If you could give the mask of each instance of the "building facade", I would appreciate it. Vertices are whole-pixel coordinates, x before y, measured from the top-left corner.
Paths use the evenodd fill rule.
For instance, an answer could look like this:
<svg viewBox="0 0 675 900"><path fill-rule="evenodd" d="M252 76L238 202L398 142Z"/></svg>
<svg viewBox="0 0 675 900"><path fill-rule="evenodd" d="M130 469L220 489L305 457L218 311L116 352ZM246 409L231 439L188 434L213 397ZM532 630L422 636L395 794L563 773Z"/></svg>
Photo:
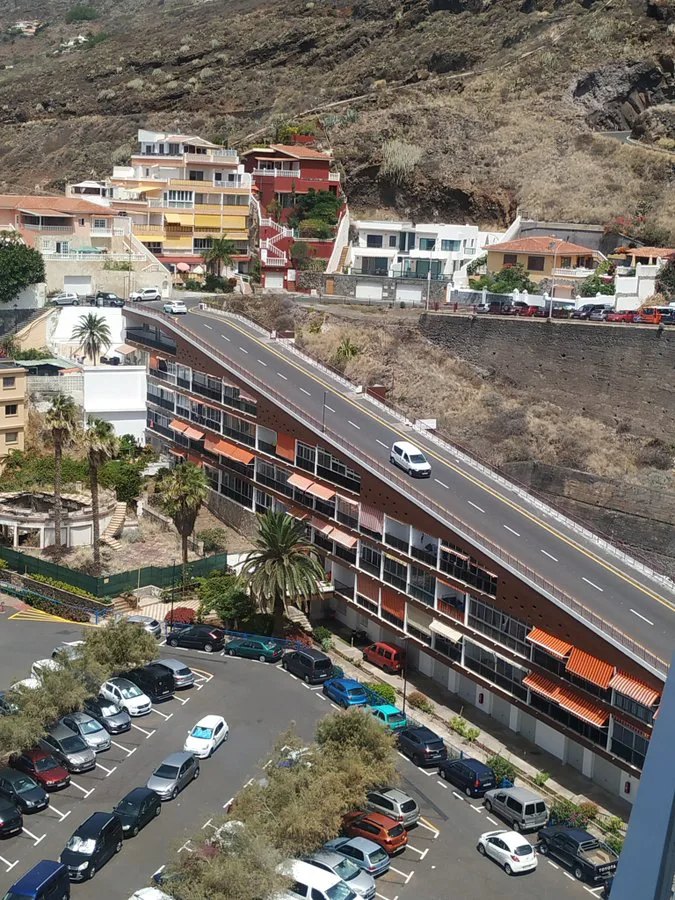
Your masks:
<svg viewBox="0 0 675 900"><path fill-rule="evenodd" d="M228 367L227 363L184 335L176 322L145 310L127 310L127 341L148 353L147 441L168 459L187 459L203 467L211 488L210 506L233 523L250 522L254 513L276 507L303 521L334 589L333 607L337 616L351 627L367 630L371 638L405 645L410 664L446 689L617 794L633 799L663 685L659 678L575 616L562 609L444 525L425 508L352 460L320 431Z"/></svg>
<svg viewBox="0 0 675 900"><path fill-rule="evenodd" d="M24 450L24 436L27 413L26 406L26 370L10 361L0 361L0 472L7 457L14 450Z"/></svg>
<svg viewBox="0 0 675 900"><path fill-rule="evenodd" d="M604 257L598 252L554 236L550 235L525 237L509 241L487 245L483 248L487 253L487 269L489 273L496 273L511 266L520 265L525 269L530 279L537 284L545 280L551 280L555 285L554 296L569 296L573 288L593 274L597 265Z"/></svg>

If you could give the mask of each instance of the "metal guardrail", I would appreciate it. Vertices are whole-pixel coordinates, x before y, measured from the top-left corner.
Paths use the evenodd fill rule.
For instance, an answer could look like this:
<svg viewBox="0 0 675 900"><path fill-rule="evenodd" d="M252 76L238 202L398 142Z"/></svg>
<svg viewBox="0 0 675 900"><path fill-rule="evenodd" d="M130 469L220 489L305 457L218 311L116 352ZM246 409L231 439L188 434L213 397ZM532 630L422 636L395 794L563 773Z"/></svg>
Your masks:
<svg viewBox="0 0 675 900"><path fill-rule="evenodd" d="M554 601L585 621L593 628L609 638L629 652L660 676L665 676L668 671L668 663L548 580L537 573L512 554L508 553L476 529L467 524L398 475L396 471L370 456L343 436L320 421L239 363L219 351L200 336L185 326L180 326L169 315L145 308L133 311L165 324L175 333L186 337L214 359L236 373L251 386L278 404L303 424L308 425L347 453L351 459L414 499L422 508L430 512L445 525L458 533L495 561L519 575Z"/></svg>

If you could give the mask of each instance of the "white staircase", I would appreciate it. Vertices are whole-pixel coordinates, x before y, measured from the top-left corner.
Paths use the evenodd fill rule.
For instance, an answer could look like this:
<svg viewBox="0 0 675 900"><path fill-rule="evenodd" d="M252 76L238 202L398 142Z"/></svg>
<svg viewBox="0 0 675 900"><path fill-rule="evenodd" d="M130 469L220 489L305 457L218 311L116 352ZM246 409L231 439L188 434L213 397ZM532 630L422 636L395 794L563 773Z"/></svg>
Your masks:
<svg viewBox="0 0 675 900"><path fill-rule="evenodd" d="M162 263L156 257L133 233L124 236L124 242L126 247L135 255L142 255L147 260L146 264L142 266L142 270L146 272L152 271L161 273L161 275L170 279L171 275L170 270Z"/></svg>
<svg viewBox="0 0 675 900"><path fill-rule="evenodd" d="M101 541L115 550L122 550L122 545L117 538L120 534L122 530L126 516L126 503L122 502L117 502L112 518L101 537Z"/></svg>

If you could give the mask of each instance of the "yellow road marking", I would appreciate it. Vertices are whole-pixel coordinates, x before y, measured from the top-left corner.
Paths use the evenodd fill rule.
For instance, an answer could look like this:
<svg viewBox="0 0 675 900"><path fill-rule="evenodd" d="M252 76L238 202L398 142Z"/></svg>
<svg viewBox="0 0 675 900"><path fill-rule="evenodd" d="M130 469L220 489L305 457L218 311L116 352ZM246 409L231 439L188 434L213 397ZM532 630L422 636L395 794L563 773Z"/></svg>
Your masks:
<svg viewBox="0 0 675 900"><path fill-rule="evenodd" d="M420 816L419 821L432 831L436 832L436 834L440 834L440 829L439 829L424 817Z"/></svg>
<svg viewBox="0 0 675 900"><path fill-rule="evenodd" d="M71 620L51 614L38 611L33 612L27 611L19 611L7 617L9 620L60 623L65 623L77 627L101 627L94 622L75 622Z"/></svg>
<svg viewBox="0 0 675 900"><path fill-rule="evenodd" d="M630 577L563 534L539 518L500 493L446 460L433 450L426 450L427 454L448 467L457 474L520 514L552 535L635 588L639 591L674 612L675 604ZM410 435L381 418L374 412L360 405L349 397L339 393L332 385L288 358L274 348L248 333L230 320L227 320L228 325L262 348L274 354L280 359L317 383L337 397L346 401L372 419L406 440ZM200 311L203 317L204 311ZM215 319L219 317L209 316Z"/></svg>
<svg viewBox="0 0 675 900"><path fill-rule="evenodd" d="M209 680L213 678L213 673L208 672L204 670L199 669L191 665L189 667L192 671L205 677L209 679Z"/></svg>

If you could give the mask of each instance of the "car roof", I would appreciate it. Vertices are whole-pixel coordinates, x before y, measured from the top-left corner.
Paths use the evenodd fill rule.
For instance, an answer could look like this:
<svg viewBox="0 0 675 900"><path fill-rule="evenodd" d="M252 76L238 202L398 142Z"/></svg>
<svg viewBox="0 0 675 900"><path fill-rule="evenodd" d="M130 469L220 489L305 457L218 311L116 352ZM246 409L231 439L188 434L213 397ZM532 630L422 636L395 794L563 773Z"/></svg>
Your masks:
<svg viewBox="0 0 675 900"><path fill-rule="evenodd" d="M320 849L312 854L306 861L312 864L314 861L321 862L329 866L335 866L340 864L343 859L342 855L331 849Z"/></svg>
<svg viewBox="0 0 675 900"><path fill-rule="evenodd" d="M374 710L378 710L388 715L402 712L398 708L390 704L378 704L371 707Z"/></svg>
<svg viewBox="0 0 675 900"><path fill-rule="evenodd" d="M397 788L383 788L374 790L372 793L376 793L388 798L396 802L405 802L412 799L409 795Z"/></svg>
<svg viewBox="0 0 675 900"><path fill-rule="evenodd" d="M360 811L358 818L366 818L383 828L388 829L395 825L399 824L397 821L386 815L375 811Z"/></svg>
<svg viewBox="0 0 675 900"><path fill-rule="evenodd" d="M160 765L171 765L180 766L187 760L193 758L193 754L185 751L179 751L170 754L161 761Z"/></svg>
<svg viewBox="0 0 675 900"><path fill-rule="evenodd" d="M19 894L42 887L49 878L56 872L61 870L66 871L65 867L62 863L52 860L40 860L35 866L22 876L20 880L13 885L13 889Z"/></svg>
<svg viewBox="0 0 675 900"><path fill-rule="evenodd" d="M67 717L72 719L76 722L90 721L92 718L88 713L80 711L76 711L71 713L67 714Z"/></svg>
<svg viewBox="0 0 675 900"><path fill-rule="evenodd" d="M47 734L58 740L63 739L67 737L76 736L75 732L63 723L59 722L48 730Z"/></svg>
<svg viewBox="0 0 675 900"><path fill-rule="evenodd" d="M284 862L281 867L284 872L295 879L305 883L309 883L320 890L325 890L341 882L340 877L331 872L328 872L313 865L309 862L297 859L291 859Z"/></svg>
<svg viewBox="0 0 675 900"><path fill-rule="evenodd" d="M13 768L9 767L4 767L0 769L0 777L7 779L8 781L12 781L19 778L26 778L27 776L23 773Z"/></svg>
<svg viewBox="0 0 675 900"><path fill-rule="evenodd" d="M463 757L457 759L449 760L448 763L453 764L460 763L465 764L476 771L483 772L493 772L493 770L486 764L476 759Z"/></svg>
<svg viewBox="0 0 675 900"><path fill-rule="evenodd" d="M117 818L112 812L95 812L86 820L78 826L74 833L80 836L87 837L94 836L98 834L103 826L113 818Z"/></svg>
<svg viewBox="0 0 675 900"><path fill-rule="evenodd" d="M195 726L214 727L218 724L223 721L223 717L218 715L210 714L203 717L197 722Z"/></svg>
<svg viewBox="0 0 675 900"><path fill-rule="evenodd" d="M415 726L404 730L408 733L413 733L422 739L427 740L442 740L442 738L436 733L426 726Z"/></svg>
<svg viewBox="0 0 675 900"><path fill-rule="evenodd" d="M588 832L579 828L574 828L560 825L558 826L549 826L545 829L549 832L560 833L564 833L566 834L575 840L580 841L597 840Z"/></svg>
<svg viewBox="0 0 675 900"><path fill-rule="evenodd" d="M17 808L13 802L0 796L0 807L7 812L11 810L11 811L18 812Z"/></svg>
<svg viewBox="0 0 675 900"><path fill-rule="evenodd" d="M122 800L131 800L140 801L151 795L157 796L155 791L146 787L136 787L130 791L118 802L122 802Z"/></svg>
<svg viewBox="0 0 675 900"><path fill-rule="evenodd" d="M186 669L190 670L188 665L183 661L173 658L165 659L163 658L152 665L160 666L164 666L169 669L177 671L179 670Z"/></svg>
<svg viewBox="0 0 675 900"><path fill-rule="evenodd" d="M34 761L46 758L52 756L52 752L40 747L32 747L16 755L19 756L24 756Z"/></svg>
<svg viewBox="0 0 675 900"><path fill-rule="evenodd" d="M326 843L333 844L340 849L348 845L360 850L366 854L370 854L381 849L378 844L373 841L361 836L349 838L344 837L335 839ZM328 852L331 852L331 848L327 848Z"/></svg>
<svg viewBox="0 0 675 900"><path fill-rule="evenodd" d="M127 621L138 623L141 622L151 622L156 620L153 617L140 614L135 614L127 617Z"/></svg>
<svg viewBox="0 0 675 900"><path fill-rule="evenodd" d="M491 795L498 793L505 793L509 796L513 797L524 802L533 800L540 801L545 799L540 795L526 787L514 786L513 787L501 788L496 788L487 792Z"/></svg>
<svg viewBox="0 0 675 900"><path fill-rule="evenodd" d="M298 648L298 652L300 652L315 660L324 659L331 659L324 653L315 649L303 646L304 647Z"/></svg>
<svg viewBox="0 0 675 900"><path fill-rule="evenodd" d="M392 446L396 446L405 452L411 453L424 453L418 447L410 442L406 441L396 441Z"/></svg>
<svg viewBox="0 0 675 900"><path fill-rule="evenodd" d="M130 680L124 677L115 676L109 679L104 683L112 684L119 687L126 687L132 685L136 687Z"/></svg>
<svg viewBox="0 0 675 900"><path fill-rule="evenodd" d="M332 679L333 683L340 683L344 688L352 689L353 688L359 688L364 689L363 686L357 680L345 677L339 677Z"/></svg>

